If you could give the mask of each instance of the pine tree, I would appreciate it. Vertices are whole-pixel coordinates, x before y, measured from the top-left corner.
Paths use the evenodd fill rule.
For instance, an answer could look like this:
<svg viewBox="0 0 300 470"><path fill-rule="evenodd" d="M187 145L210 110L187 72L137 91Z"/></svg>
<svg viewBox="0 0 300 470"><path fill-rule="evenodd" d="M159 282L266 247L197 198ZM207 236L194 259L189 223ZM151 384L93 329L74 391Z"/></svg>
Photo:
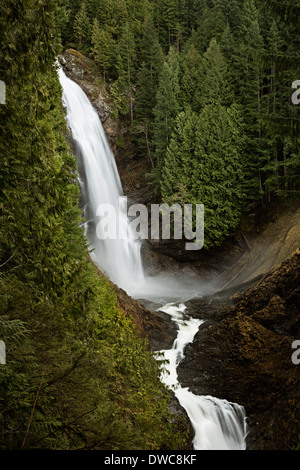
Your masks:
<svg viewBox="0 0 300 470"><path fill-rule="evenodd" d="M143 35L141 39L140 46L140 51L139 53L141 64L145 64L149 68L152 75L153 84L157 84L159 75L164 58L162 49L159 40L157 30L154 24L153 18L151 14L146 14L143 24Z"/></svg>
<svg viewBox="0 0 300 470"><path fill-rule="evenodd" d="M196 143L195 136L199 118L197 114L189 107L185 107L187 108L179 114L176 119L176 125L168 146L162 172L161 187L162 201L171 205L174 203L187 203L191 195L192 186L195 183L194 178L197 168L197 163L195 158L196 148Z"/></svg>
<svg viewBox="0 0 300 470"><path fill-rule="evenodd" d="M158 40L158 35L151 16L147 15L144 22L144 33L142 38L140 55L142 64L138 72L135 112L135 123L134 130L135 136L139 149L142 154L146 154L151 165L154 169L153 150L152 142L153 138L153 125L154 117L153 110L156 104L156 95L158 86L159 76L164 59L161 47Z"/></svg>
<svg viewBox="0 0 300 470"><path fill-rule="evenodd" d="M240 11L241 13L240 3L236 0L217 0L217 2L216 3L222 12L225 18L226 23L226 27L231 29L234 33L237 30L240 22Z"/></svg>
<svg viewBox="0 0 300 470"><path fill-rule="evenodd" d="M156 95L158 86L159 76L164 60L164 58L162 50L158 40L158 35L151 16L146 16L144 24L144 33L141 42L141 50L140 52L141 66L138 73L136 101L136 118L139 123L144 120L148 122L153 119L153 112L156 102Z"/></svg>
<svg viewBox="0 0 300 470"><path fill-rule="evenodd" d="M212 39L209 46L202 59L200 73L199 72L201 87L201 93L199 97L199 103L197 103L199 109L203 107L207 104L211 104L215 102L218 102L225 106L230 105L233 100L233 93L230 82L228 68L220 47L216 39Z"/></svg>
<svg viewBox="0 0 300 470"><path fill-rule="evenodd" d="M240 99L240 87L241 67L240 52L239 48L240 46L240 42L232 32L230 26L225 28L225 29L221 38L220 43L221 50L227 65L228 71L228 81L230 84L235 97L235 99Z"/></svg>
<svg viewBox="0 0 300 470"><path fill-rule="evenodd" d="M163 63L162 71L160 76L158 89L156 97L157 104L156 105L153 112L155 117L154 124L154 136L153 141L155 148L155 155L158 167L161 168L163 164L164 157L174 128L177 115L180 109L178 100L180 91L179 88L178 64L172 52L169 57L170 61Z"/></svg>
<svg viewBox="0 0 300 470"><path fill-rule="evenodd" d="M201 61L201 57L199 53L193 43L192 41L185 53L183 60L182 67L181 92L180 100L183 107L191 106L193 110L199 109L200 105L200 97L202 85L200 78Z"/></svg>
<svg viewBox="0 0 300 470"><path fill-rule="evenodd" d="M281 4L273 1L266 5L264 1L265 7L264 13L266 45L264 57L264 63L268 72L265 90L266 111L263 117L263 124L270 143L270 155L263 169L265 176L265 185L268 203L272 196L279 197L291 198L299 195L299 181L300 145L298 137L300 128L299 107L291 104L291 85L293 77L299 77L299 49L297 39L297 32L299 28L299 3L295 2Z"/></svg>
<svg viewBox="0 0 300 470"><path fill-rule="evenodd" d="M106 79L107 72L108 72L112 65L114 42L110 32L101 28L97 19L95 19L93 24L92 37L91 41L92 43L92 52L94 56L96 63L101 67L103 71L104 79Z"/></svg>
<svg viewBox="0 0 300 470"><path fill-rule="evenodd" d="M90 37L91 31L90 20L88 15L86 3L84 1L81 5L80 9L77 14L74 21L74 29L75 39L77 43L79 48L85 52L89 51L90 43Z"/></svg>
<svg viewBox="0 0 300 470"><path fill-rule="evenodd" d="M200 24L202 16L203 10L206 4L206 0L179 0L179 14L180 22L182 26L184 40L188 39L192 31L197 29Z"/></svg>
<svg viewBox="0 0 300 470"><path fill-rule="evenodd" d="M154 15L155 23L158 29L159 39L165 51L166 51L174 44L176 40L178 35L179 17L179 0L164 0L164 2L158 1L160 0L155 0L154 11Z"/></svg>
<svg viewBox="0 0 300 470"><path fill-rule="evenodd" d="M174 42L175 37L176 39L176 34L178 30L177 28L179 19L179 5L178 0L165 0L163 3L163 16L166 29L167 27L169 46L171 46Z"/></svg>
<svg viewBox="0 0 300 470"><path fill-rule="evenodd" d="M240 29L241 44L240 47L240 58L241 62L239 79L240 83L240 88L241 104L243 105L246 118L248 141L248 157L249 165L248 184L249 182L248 193L250 198L259 199L264 197L264 177L262 169L268 158L268 151L262 126L261 119L263 113L262 104L262 86L264 78L263 60L264 48L264 42L261 32L259 21L258 11L253 0L246 0L244 4Z"/></svg>
<svg viewBox="0 0 300 470"><path fill-rule="evenodd" d="M234 104L227 109L216 102L203 108L199 116L191 110L182 113L178 116L175 129L168 148L162 173L162 192L164 201L170 203L205 204L205 247L209 248L216 245L220 245L225 238L232 233L239 223L243 208L244 191L243 172L243 162L245 151L245 139L240 107Z"/></svg>
<svg viewBox="0 0 300 470"><path fill-rule="evenodd" d="M219 42L225 28L226 24L226 20L223 12L218 4L207 2L208 3L204 9L201 18L199 22L199 26L196 33L197 37L198 50L202 54L206 51L210 43L213 38Z"/></svg>
<svg viewBox="0 0 300 470"><path fill-rule="evenodd" d="M136 50L135 38L129 23L125 23L122 30L122 34L120 39L118 43L118 55L119 59L117 62L117 67L120 80L127 85L127 92L129 100L131 123L133 123L134 117L133 110L134 100L134 96L133 85L135 80Z"/></svg>

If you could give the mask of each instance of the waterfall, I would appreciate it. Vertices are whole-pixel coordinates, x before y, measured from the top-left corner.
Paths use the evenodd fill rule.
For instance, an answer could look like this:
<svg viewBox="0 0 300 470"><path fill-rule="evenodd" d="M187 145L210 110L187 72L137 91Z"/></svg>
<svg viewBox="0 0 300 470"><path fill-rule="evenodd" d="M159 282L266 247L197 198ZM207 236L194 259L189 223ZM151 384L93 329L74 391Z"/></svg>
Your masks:
<svg viewBox="0 0 300 470"><path fill-rule="evenodd" d="M100 120L87 97L78 85L67 77L60 67L59 76L63 91L63 102L67 110L67 121L71 131L74 151L78 159L79 181L81 189L85 219L86 236L92 251L91 255L95 263L114 283L128 292L132 297L155 300L163 305L160 309L171 316L178 326L178 336L171 350L160 352L169 362L169 366L162 374L161 378L167 387L172 388L180 403L186 411L195 430L194 449L244 449L246 433L244 410L238 405L211 397L196 396L187 389L182 388L178 382L176 369L179 363L184 357L184 347L192 341L202 322L184 316L185 305L178 302L200 295L199 282L186 276L170 280L168 274L152 277L145 276L142 261L140 241L132 238L101 239L95 235L98 224L98 207L105 204L111 206L118 215L119 233L130 233L130 225L127 215L127 209L115 160ZM167 303L167 299L171 299L173 304Z"/></svg>
<svg viewBox="0 0 300 470"><path fill-rule="evenodd" d="M85 201L84 214L86 221L86 235L91 248L91 255L96 265L109 276L112 282L130 292L134 290L135 286L144 283L144 278L141 254L141 242L125 235L130 232L130 228L125 201L119 176L114 157L108 142L102 125L97 113L91 105L87 97L78 85L72 81L59 68L59 77L63 90L63 101L67 109L67 120L72 133L72 138L79 164L79 180ZM118 239L99 239L96 235L96 227L99 226L100 219L97 215L97 211L100 206L104 207L109 206L114 209L117 215L117 230L126 236Z"/></svg>

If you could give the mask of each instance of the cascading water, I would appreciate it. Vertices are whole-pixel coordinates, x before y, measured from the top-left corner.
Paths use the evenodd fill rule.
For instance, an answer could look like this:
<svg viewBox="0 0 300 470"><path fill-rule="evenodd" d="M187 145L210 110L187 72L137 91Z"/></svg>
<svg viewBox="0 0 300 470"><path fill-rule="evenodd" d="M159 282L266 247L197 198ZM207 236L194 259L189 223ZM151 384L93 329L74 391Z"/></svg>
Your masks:
<svg viewBox="0 0 300 470"><path fill-rule="evenodd" d="M96 265L109 276L114 283L128 292L132 297L153 299L164 303L160 310L167 312L179 327L178 337L171 350L161 352L165 358L169 360L169 366L160 378L168 387L172 388L180 403L186 410L195 431L194 446L195 450L210 449L245 449L246 427L243 407L211 397L196 396L187 389L181 388L177 378L177 366L184 357L184 347L192 341L202 322L184 316L185 305L166 304L167 300L172 299L172 303L200 295L198 283L190 279L169 280L167 276L146 277L143 270L140 241L130 236L102 239L96 236L96 228L98 224L98 206L108 205L113 208L118 216L118 233L131 235L126 205L116 164L99 117L81 88L66 76L60 67L59 76L63 91L63 101L67 109L67 119L72 135L73 142L78 160L79 177L84 203L84 213L86 220L86 236L93 251L91 255Z"/></svg>
<svg viewBox="0 0 300 470"><path fill-rule="evenodd" d="M168 314L179 327L178 335L171 349L158 352L158 360L167 360L167 364L162 368L161 379L164 384L169 388L173 390L180 404L186 411L189 417L195 432L193 443L195 450L244 450L246 447L245 440L247 433L247 428L244 408L236 404L209 396L199 396L195 395L187 388L182 388L178 381L177 372L177 367L184 358L184 350L187 345L192 342L199 328L204 322L200 320L193 319L185 315L186 308L184 304L179 305L169 304L158 310Z"/></svg>
<svg viewBox="0 0 300 470"><path fill-rule="evenodd" d="M129 291L135 286L144 283L144 279L141 255L141 246L138 240L133 240L133 237L126 237L130 228L127 216L127 207L124 203L122 188L114 157L107 140L104 130L97 114L91 105L88 99L77 84L72 81L59 68L59 78L64 91L63 99L68 111L67 116L68 122L72 132L72 137L79 163L80 182L84 195L85 201L86 235L92 249L91 255L94 261L102 271L107 273L113 282ZM100 220L97 216L97 211L100 206L110 206L118 216L116 221L118 233L125 234L123 238L115 239L107 238L99 239L95 234Z"/></svg>

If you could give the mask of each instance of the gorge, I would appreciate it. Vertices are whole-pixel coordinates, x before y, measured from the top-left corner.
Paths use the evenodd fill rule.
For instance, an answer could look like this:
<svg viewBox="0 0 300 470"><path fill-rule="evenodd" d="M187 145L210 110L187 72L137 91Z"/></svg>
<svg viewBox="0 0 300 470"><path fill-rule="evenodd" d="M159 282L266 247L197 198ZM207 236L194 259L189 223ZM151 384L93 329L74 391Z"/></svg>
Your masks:
<svg viewBox="0 0 300 470"><path fill-rule="evenodd" d="M284 209L259 235L247 235L251 249L242 242L238 245L220 251L216 250L215 259L206 258L204 263L200 263L200 269L196 269L196 279L199 274L206 280L202 284L205 288L201 295L204 295L203 299L190 299L196 295L194 290L191 296L184 297L184 291L176 298L177 307L185 301L189 311L203 324L200 328L208 355L211 356L218 375L222 367L222 347L217 347L209 338L214 329L215 320L226 306L234 304L238 298L262 280L277 267L280 273L280 264L292 255L298 247L299 221L299 209ZM155 272L164 279L164 294L157 300L149 294L153 290L153 286L149 290L150 282L148 278L148 296L145 306L159 315L166 333L159 333L152 331L147 331L147 336L155 351L161 343L168 350L173 348L178 328L172 329L165 313L158 311L165 306L163 301L172 302L172 286L166 297L167 280L176 279L176 269L183 279L187 272L194 286L195 276L195 271L190 269L190 262L185 266L164 255L162 250L160 257L163 263L157 262L156 252L152 257L146 256L147 263L151 266L151 262L154 258L154 268L150 270L151 275ZM280 431L268 421L264 421L258 425L258 420L263 411L253 412L252 403L258 402L260 398L251 392L252 385L248 384L249 389L237 380L232 387L243 391L239 395L233 394L231 399L246 406L250 400L251 415L247 420L251 425L246 440L249 449L285 447L285 439L282 439ZM204 360L205 354L197 341L197 361L191 376L189 366L185 359L178 366L179 377L183 387L188 387L195 382L195 373L203 377L200 381L203 385L204 395L214 395L222 398L224 393L228 399L232 395L224 385L225 376L220 380L216 389L215 378L213 387L209 387L209 377L212 372L211 368L208 364L210 359ZM92 89L91 101L96 104L97 94L90 78L90 73L83 73L82 62L70 53L66 52L61 61L68 76L75 80L88 93ZM272 374L276 377L269 383L267 378L262 384L263 393L271 393L273 380L291 380L280 377L280 371L283 362L290 361L290 355L286 350L283 354L278 353L278 362L271 365ZM254 360L258 376L267 365L268 355L264 356L261 350L262 358L259 366ZM297 370L289 365L288 375L295 376L291 381L297 380ZM100 117L108 106L94 104ZM112 129L112 121L105 116L104 121L106 130ZM218 278L219 283L211 284L209 291L207 279ZM192 385L195 395L202 395L201 388ZM290 275L298 279L299 270L291 271ZM188 356L196 349L191 345L187 348ZM268 289L264 300L267 305L270 300ZM161 273L170 269L170 275L168 279ZM136 295L140 299L145 299L147 296L144 290L144 295ZM289 420L290 412L288 407L285 419ZM296 333L298 321L296 318L294 322ZM263 339L267 332L260 330ZM122 167L122 162L118 156L118 165ZM234 369L229 369L227 373L232 374ZM216 272L216 262L220 264ZM291 293L295 289L292 282ZM270 411L270 420L272 415L276 412ZM132 193L131 197L137 201ZM292 265L294 257L290 259ZM209 295L217 291L216 295ZM122 301L125 295L121 294ZM198 338L200 332L194 337ZM207 321L203 322L202 316ZM274 339L277 341L277 333ZM110 144L114 146L111 139ZM216 359L219 365L215 364ZM171 327L172 333L169 333Z"/></svg>
<svg viewBox="0 0 300 470"><path fill-rule="evenodd" d="M100 203L111 203L117 205L122 192L115 163L98 116L79 86L65 76L61 69L59 75L63 90L63 99L67 109L67 117L80 166L84 170L79 174L85 205L85 215L88 214L87 221L93 226L95 231L97 208ZM148 298L162 301L174 296L173 302L178 302L180 297L188 299L201 294L201 284L196 288L197 282L187 279L181 279L180 283L171 282L165 287L158 277L148 279L144 277L139 242L131 240L97 240L95 236L89 235L94 232L88 228L86 232L92 251L92 257L95 263L108 274L108 276L130 295L140 298ZM244 410L237 405L209 397L196 397L187 389L180 389L180 384L169 382L169 377L164 383L176 388L175 393L179 401L187 411L195 431L194 446L195 450L245 449L246 428ZM192 341L201 323L192 319L186 319L181 315L176 314L185 308L174 303L167 310L180 326L179 335L171 352L165 352L165 359L171 356L169 375L174 380L177 365L184 356L184 347ZM121 216L120 223L124 225L124 231L128 222L124 212ZM166 306L162 305L159 310L166 311Z"/></svg>

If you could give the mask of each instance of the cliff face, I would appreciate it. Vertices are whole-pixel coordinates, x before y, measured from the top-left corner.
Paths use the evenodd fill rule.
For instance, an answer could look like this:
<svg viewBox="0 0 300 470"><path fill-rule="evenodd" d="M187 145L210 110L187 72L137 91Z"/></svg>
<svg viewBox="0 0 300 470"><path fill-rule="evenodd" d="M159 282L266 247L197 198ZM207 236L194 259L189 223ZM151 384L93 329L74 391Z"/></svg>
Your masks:
<svg viewBox="0 0 300 470"><path fill-rule="evenodd" d="M189 313L194 317L207 318L196 337L194 343L187 348L185 358L179 367L179 377L183 385L189 386L195 393L203 395L210 394L245 406L250 432L248 438L248 449L267 450L287 450L299 443L300 427L300 365L295 365L292 360L292 343L296 340L300 340L300 250L245 293L231 297L222 296L191 301L188 306ZM226 307L219 307L226 302Z"/></svg>
<svg viewBox="0 0 300 470"><path fill-rule="evenodd" d="M58 59L68 77L77 83L87 95L98 114L104 127L111 145L114 146L118 137L120 131L119 126L117 121L112 119L111 116L112 105L106 89L106 85L103 80L94 62L75 50L71 49L64 52Z"/></svg>

